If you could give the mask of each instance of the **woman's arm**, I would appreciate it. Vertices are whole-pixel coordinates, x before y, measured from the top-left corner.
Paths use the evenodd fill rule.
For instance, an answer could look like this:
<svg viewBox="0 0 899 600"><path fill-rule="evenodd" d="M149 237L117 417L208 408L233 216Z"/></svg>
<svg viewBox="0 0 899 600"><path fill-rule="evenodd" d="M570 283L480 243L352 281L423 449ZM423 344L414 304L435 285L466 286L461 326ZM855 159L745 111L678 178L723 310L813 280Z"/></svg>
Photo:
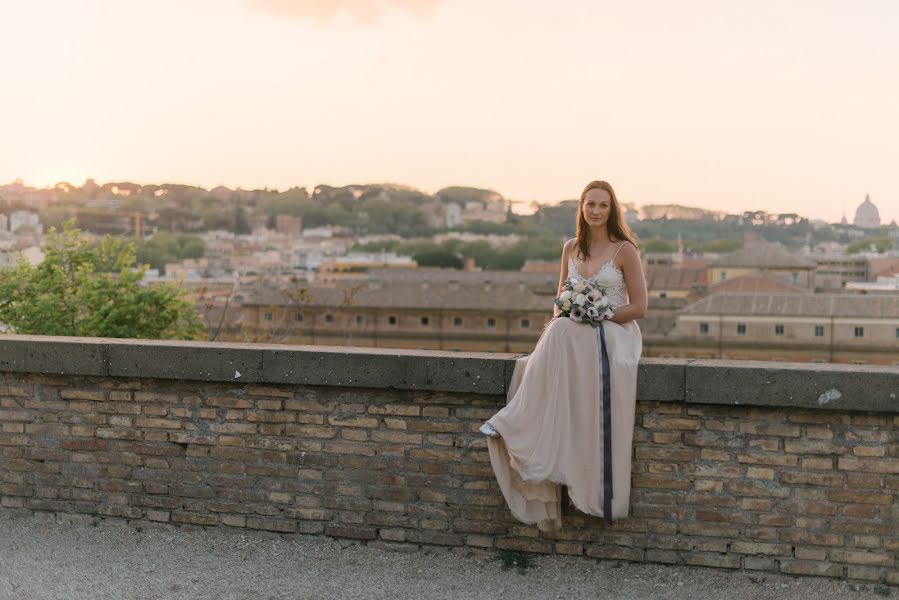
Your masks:
<svg viewBox="0 0 899 600"><path fill-rule="evenodd" d="M561 261L560 276L556 297L558 297L562 292L565 283L568 277L568 259L575 242L574 237L564 243L563 246ZM560 316L560 308L554 304L553 307L553 318Z"/></svg>
<svg viewBox="0 0 899 600"><path fill-rule="evenodd" d="M646 283L638 250L634 245L628 242L621 249L618 255L619 266L622 270L629 299L629 303L614 310L613 322L620 323L643 318L647 308L647 294Z"/></svg>

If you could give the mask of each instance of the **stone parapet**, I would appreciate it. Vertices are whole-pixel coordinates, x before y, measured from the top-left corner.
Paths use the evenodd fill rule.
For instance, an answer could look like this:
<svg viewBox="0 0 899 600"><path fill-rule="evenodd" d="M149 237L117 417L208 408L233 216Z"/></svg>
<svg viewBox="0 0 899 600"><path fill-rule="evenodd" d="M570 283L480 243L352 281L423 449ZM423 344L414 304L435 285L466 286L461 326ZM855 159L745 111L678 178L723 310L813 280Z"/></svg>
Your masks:
<svg viewBox="0 0 899 600"><path fill-rule="evenodd" d="M517 355L6 336L0 339L0 504L5 510L56 513L83 520L114 518L179 525L248 528L369 540L404 550L420 545L465 546L834 577L899 584L899 412L896 408L899 368L696 360L646 360L641 363L634 445L631 517L611 525L568 508L562 531L546 534L511 518L494 479L479 424L500 408Z"/></svg>

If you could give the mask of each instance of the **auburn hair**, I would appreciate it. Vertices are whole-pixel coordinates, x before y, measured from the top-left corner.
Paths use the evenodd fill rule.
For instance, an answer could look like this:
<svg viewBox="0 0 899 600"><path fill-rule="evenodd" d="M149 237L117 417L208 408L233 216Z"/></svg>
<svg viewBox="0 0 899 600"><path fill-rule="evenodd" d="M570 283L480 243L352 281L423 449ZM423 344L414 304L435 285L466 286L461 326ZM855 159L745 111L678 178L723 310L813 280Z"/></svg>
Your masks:
<svg viewBox="0 0 899 600"><path fill-rule="evenodd" d="M576 244L578 248L577 257L583 260L590 256L589 251L591 240L591 231L583 213L583 206L587 193L594 189L602 189L608 191L610 198L610 212L607 227L610 240L614 242L621 241L628 241L637 246L637 239L624 220L618 199L611 185L605 181L592 181L586 185L581 194L577 212L576 235Z"/></svg>

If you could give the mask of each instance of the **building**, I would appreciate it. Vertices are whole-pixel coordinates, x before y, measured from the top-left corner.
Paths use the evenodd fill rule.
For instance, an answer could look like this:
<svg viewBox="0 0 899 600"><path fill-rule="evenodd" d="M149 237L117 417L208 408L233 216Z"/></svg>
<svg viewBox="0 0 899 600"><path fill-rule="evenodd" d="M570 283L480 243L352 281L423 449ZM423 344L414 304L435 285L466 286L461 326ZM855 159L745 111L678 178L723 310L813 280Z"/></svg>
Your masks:
<svg viewBox="0 0 899 600"><path fill-rule="evenodd" d="M869 260L862 254L816 254L808 257L817 264L814 274L814 290L819 291L833 291L845 288L849 282L863 282L869 280Z"/></svg>
<svg viewBox="0 0 899 600"><path fill-rule="evenodd" d="M775 360L813 362L861 363L899 365L899 294L879 295L788 293L757 294L718 292L685 307L678 316L676 328L666 336L646 339L644 356L655 356L748 360Z"/></svg>
<svg viewBox="0 0 899 600"><path fill-rule="evenodd" d="M756 272L761 272L782 278L795 286L811 290L814 284L814 272L817 266L815 262L790 251L781 244L759 240L748 240L740 250L722 256L711 262L708 271L708 283L712 284Z"/></svg>
<svg viewBox="0 0 899 600"><path fill-rule="evenodd" d="M791 284L782 278L759 271L750 273L716 283L703 291L703 296L718 293L770 294L775 293L812 293L800 287Z"/></svg>
<svg viewBox="0 0 899 600"><path fill-rule="evenodd" d="M38 213L28 211L20 210L12 212L9 216L9 231L16 233L25 228L38 234L43 234L43 228L40 222Z"/></svg>
<svg viewBox="0 0 899 600"><path fill-rule="evenodd" d="M865 199L857 208L853 222L855 226L862 228L875 228L879 227L881 222L878 209L871 201L869 195L866 194Z"/></svg>
<svg viewBox="0 0 899 600"><path fill-rule="evenodd" d="M239 323L221 333L219 340L398 348L493 352L530 352L552 315L552 303L558 282L555 276L537 273L460 271L435 269L396 270L375 268L365 280L340 280L331 285L255 286L243 290L238 294L241 307Z"/></svg>
<svg viewBox="0 0 899 600"><path fill-rule="evenodd" d="M865 293L884 293L899 294L899 273L889 276L878 276L875 281L871 282L847 283L847 291Z"/></svg>
<svg viewBox="0 0 899 600"><path fill-rule="evenodd" d="M287 235L293 237L300 237L302 230L302 218L290 215L278 214L275 219L276 231L281 234Z"/></svg>
<svg viewBox="0 0 899 600"><path fill-rule="evenodd" d="M326 284L335 282L342 279L357 279L366 278L368 270L380 268L394 268L415 269L418 265L416 261L407 256L401 256L391 252L363 253L351 252L345 255L322 260L318 266L319 276L319 281Z"/></svg>
<svg viewBox="0 0 899 600"><path fill-rule="evenodd" d="M671 299L678 298L682 299L695 298L702 294L707 285L707 268L667 266L656 264L650 264L645 267L645 274L649 298Z"/></svg>

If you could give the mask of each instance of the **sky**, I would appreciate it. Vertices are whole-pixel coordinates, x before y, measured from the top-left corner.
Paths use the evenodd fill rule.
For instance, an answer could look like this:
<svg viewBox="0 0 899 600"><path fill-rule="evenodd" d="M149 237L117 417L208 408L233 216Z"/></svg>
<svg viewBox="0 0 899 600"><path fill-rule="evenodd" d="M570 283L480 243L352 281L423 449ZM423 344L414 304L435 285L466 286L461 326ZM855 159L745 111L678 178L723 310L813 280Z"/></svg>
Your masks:
<svg viewBox="0 0 899 600"><path fill-rule="evenodd" d="M587 182L600 178L612 183L620 200L637 204L676 203L732 212L767 210L836 221L870 194L885 222L899 217L899 4L893 0L702 0L618 2L599 0L235 0L0 0L0 184L20 178L36 187L86 179L257 188L395 182L432 192L452 184L494 189L511 200L549 202L576 197Z"/></svg>

